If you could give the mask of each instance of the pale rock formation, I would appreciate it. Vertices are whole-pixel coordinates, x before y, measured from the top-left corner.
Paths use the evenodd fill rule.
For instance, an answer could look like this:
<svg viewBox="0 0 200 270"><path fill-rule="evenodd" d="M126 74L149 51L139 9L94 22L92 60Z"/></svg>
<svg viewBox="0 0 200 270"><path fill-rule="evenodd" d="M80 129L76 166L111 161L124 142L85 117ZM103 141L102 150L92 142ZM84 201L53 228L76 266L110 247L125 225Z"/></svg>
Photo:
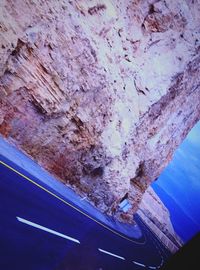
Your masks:
<svg viewBox="0 0 200 270"><path fill-rule="evenodd" d="M142 199L141 203L139 204L139 208L137 212L146 224L153 232L166 247L173 253L175 253L183 244L183 242L174 230L173 226L171 222L170 215L168 210L154 191L150 186L145 192Z"/></svg>
<svg viewBox="0 0 200 270"><path fill-rule="evenodd" d="M200 24L200 0L194 0L130 0L91 0L56 1L30 0L1 0L0 26L1 35L0 44L0 133L34 159L41 165L80 194L85 196L102 211L115 215L118 219L128 220L137 209L143 193L149 185L160 173L170 160L174 151L200 117L200 42L199 38ZM132 206L127 214L118 210L118 202L127 197Z"/></svg>

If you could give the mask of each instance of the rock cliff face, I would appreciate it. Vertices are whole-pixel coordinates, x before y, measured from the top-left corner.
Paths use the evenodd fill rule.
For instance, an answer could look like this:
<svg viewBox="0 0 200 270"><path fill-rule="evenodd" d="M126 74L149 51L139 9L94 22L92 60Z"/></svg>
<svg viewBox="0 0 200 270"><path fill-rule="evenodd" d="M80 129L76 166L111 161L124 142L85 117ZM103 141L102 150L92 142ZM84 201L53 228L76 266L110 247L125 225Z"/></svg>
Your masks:
<svg viewBox="0 0 200 270"><path fill-rule="evenodd" d="M118 219L128 220L137 209L143 193L149 185L160 173L170 160L174 151L200 117L200 42L199 38L200 20L200 0L160 0L130 0L98 0L49 1L37 0L1 0L0 29L1 33L0 46L0 133L28 154L41 165L80 194L85 196L102 211L115 215ZM127 213L119 212L118 203L126 197L132 206Z"/></svg>
<svg viewBox="0 0 200 270"><path fill-rule="evenodd" d="M175 232L170 219L170 215L169 212L162 202L151 187L149 187L145 192L142 199L141 203L139 204L139 208L137 212L146 224L156 235L172 253L175 253L183 244L182 240L179 238Z"/></svg>

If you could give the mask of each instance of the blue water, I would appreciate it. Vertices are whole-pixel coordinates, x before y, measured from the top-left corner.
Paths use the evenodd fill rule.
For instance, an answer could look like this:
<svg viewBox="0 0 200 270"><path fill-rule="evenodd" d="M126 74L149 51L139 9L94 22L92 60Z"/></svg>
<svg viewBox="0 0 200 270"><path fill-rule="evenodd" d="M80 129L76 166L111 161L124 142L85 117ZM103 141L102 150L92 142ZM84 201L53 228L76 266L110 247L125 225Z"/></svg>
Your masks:
<svg viewBox="0 0 200 270"><path fill-rule="evenodd" d="M200 122L198 122L196 126L190 132L187 137L175 153L172 161L160 176L156 182L152 186L156 192L162 200L170 212L171 218L174 228L177 233L183 240L185 242L192 238L197 232L200 232Z"/></svg>

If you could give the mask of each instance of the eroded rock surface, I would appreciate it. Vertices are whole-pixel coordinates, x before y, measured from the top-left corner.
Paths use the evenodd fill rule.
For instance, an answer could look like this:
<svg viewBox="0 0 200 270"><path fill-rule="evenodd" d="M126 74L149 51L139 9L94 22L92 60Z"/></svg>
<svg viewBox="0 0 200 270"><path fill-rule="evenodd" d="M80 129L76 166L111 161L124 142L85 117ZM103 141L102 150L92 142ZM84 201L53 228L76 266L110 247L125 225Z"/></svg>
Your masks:
<svg viewBox="0 0 200 270"><path fill-rule="evenodd" d="M200 117L200 42L199 38L200 20L200 0L155 1L151 0L133 1L85 0L61 1L1 0L0 27L1 34L0 45L0 133L6 138L28 154L41 165L80 194L85 196L102 211L115 215L118 219L128 220L137 209L143 193L152 181L157 177L170 160L174 151ZM128 198L132 205L128 213L119 212L118 205L123 198Z"/></svg>

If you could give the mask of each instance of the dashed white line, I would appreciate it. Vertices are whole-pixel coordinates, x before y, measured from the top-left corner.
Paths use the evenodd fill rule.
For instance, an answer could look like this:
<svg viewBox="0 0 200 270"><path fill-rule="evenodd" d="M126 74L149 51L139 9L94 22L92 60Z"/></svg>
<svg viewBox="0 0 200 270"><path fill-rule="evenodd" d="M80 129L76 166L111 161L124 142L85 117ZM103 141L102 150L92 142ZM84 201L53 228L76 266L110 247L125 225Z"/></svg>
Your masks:
<svg viewBox="0 0 200 270"><path fill-rule="evenodd" d="M27 220L19 217L16 217L18 221L28 225L36 228L50 233L58 236L71 241L75 242L80 244L80 241L78 240L63 234L53 230L40 225Z"/></svg>
<svg viewBox="0 0 200 270"><path fill-rule="evenodd" d="M135 261L133 261L134 264L144 267L145 267L147 266L143 264Z"/></svg>
<svg viewBox="0 0 200 270"><path fill-rule="evenodd" d="M101 252L109 255L120 259L125 260L125 258L121 256L119 256L117 255L102 249L98 248L99 251Z"/></svg>

